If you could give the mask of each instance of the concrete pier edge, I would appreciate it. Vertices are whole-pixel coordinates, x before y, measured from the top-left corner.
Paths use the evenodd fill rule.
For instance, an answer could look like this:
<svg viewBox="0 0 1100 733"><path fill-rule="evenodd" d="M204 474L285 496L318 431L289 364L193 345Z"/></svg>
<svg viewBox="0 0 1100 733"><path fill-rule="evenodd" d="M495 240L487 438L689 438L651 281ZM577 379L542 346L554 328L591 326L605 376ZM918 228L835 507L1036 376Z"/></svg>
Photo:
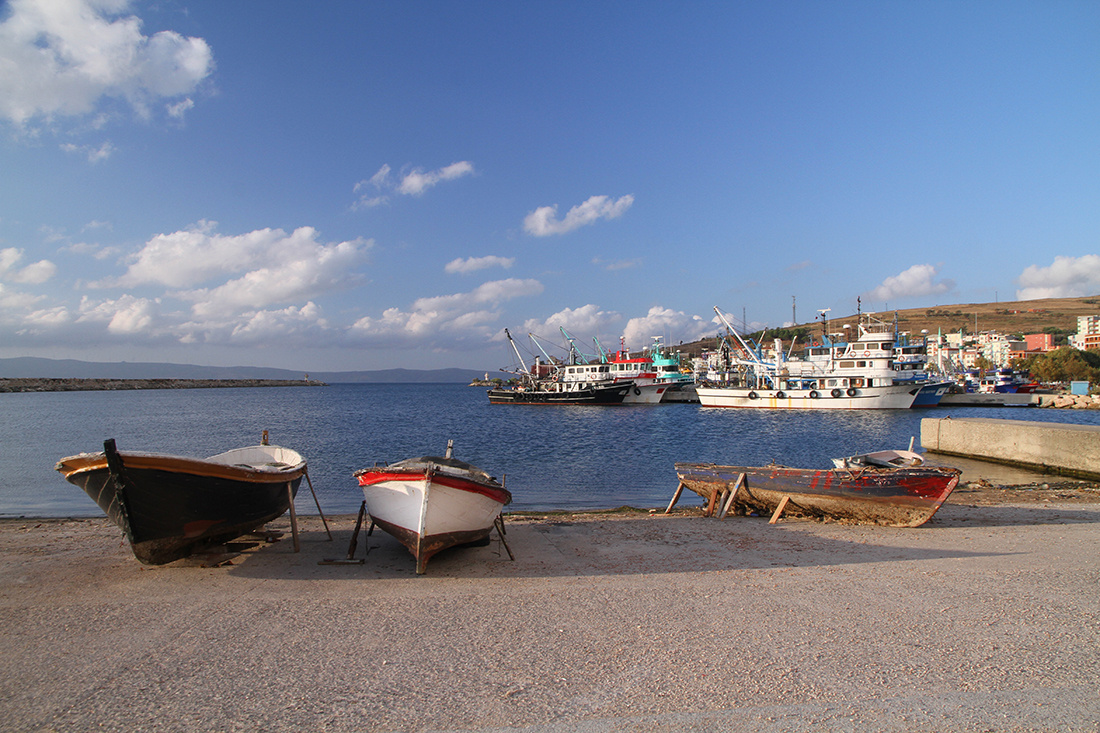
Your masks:
<svg viewBox="0 0 1100 733"><path fill-rule="evenodd" d="M1100 426L1079 425L992 418L922 418L921 423L921 447L928 452L970 458L1088 480L1100 480Z"/></svg>

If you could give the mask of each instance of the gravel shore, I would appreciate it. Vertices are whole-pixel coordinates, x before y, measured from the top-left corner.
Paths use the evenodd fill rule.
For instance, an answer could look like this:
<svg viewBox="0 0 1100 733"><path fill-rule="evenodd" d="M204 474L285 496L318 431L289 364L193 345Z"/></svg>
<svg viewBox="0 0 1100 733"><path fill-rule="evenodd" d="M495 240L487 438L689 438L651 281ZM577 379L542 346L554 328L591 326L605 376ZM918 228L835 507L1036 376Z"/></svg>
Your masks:
<svg viewBox="0 0 1100 733"><path fill-rule="evenodd" d="M318 516L305 517L300 554L288 539L250 549L219 568L188 560L157 568L141 567L109 520L0 520L0 720L11 731L137 730L526 731L967 731L1100 731L1100 504L1096 493L1058 485L1000 492L977 483L959 490L930 523L918 529L902 529L791 519L770 526L765 518L703 518L698 511L509 516L507 538L517 560L511 562L499 543L443 553L417 578L411 557L387 534L359 538L360 565L318 565L319 559L345 557L355 517L329 518L336 540L328 542Z"/></svg>

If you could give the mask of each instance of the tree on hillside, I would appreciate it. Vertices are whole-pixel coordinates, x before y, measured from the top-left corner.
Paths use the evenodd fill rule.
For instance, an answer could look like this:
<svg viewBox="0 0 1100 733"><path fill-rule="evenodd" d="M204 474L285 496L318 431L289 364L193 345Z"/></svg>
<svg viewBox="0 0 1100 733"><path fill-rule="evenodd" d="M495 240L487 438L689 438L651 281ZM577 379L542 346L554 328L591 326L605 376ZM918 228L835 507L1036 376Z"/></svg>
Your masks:
<svg viewBox="0 0 1100 733"><path fill-rule="evenodd" d="M978 355L974 361L974 369L978 370L981 374L995 369L998 366L992 361L983 355Z"/></svg>
<svg viewBox="0 0 1100 733"><path fill-rule="evenodd" d="M1066 345L1055 350L1029 357L1018 362L1016 368L1028 371L1034 379L1044 382L1088 381L1094 384L1100 382L1100 353L1093 351L1082 351Z"/></svg>

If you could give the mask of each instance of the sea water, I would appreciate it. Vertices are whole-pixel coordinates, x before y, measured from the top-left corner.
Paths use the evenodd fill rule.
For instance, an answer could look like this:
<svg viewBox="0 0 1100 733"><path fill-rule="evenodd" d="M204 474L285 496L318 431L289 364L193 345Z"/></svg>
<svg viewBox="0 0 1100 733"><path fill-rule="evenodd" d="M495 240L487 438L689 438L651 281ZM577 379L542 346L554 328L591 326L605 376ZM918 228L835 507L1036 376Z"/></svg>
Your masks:
<svg viewBox="0 0 1100 733"><path fill-rule="evenodd" d="M800 467L830 467L831 458L887 448L907 448L913 436L918 444L922 417L985 417L1100 425L1100 412L1025 408L943 407L923 410L799 411L703 408L690 404L615 407L490 405L484 389L455 384L337 384L324 387L239 388L0 394L0 516L99 516L101 510L78 488L65 481L53 466L63 456L102 450L103 440L114 437L120 449L203 457L257 442L266 428L272 442L302 453L322 510L327 514L356 513L363 498L353 474L358 469L423 455L444 455L448 440L455 440L455 456L498 477L513 494L512 510L588 509L665 506L678 485L673 463L680 461L757 465L773 462ZM318 511L304 482L295 504L302 514Z"/></svg>

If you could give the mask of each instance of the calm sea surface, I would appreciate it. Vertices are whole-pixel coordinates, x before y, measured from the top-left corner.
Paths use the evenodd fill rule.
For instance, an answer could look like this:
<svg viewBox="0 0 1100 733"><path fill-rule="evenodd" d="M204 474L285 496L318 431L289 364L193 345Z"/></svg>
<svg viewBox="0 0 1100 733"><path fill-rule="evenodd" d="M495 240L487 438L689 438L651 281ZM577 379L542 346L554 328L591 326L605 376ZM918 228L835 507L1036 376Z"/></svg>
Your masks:
<svg viewBox="0 0 1100 733"><path fill-rule="evenodd" d="M677 460L756 465L770 462L809 467L830 465L830 458L878 449L907 447L911 436L919 438L921 417L987 417L1100 425L1100 411L1073 411L1030 408L943 408L897 411L784 411L717 409L688 405L598 407L489 405L484 389L452 384L339 384L321 388L307 387L0 394L0 461L5 479L0 487L0 516L96 516L102 513L80 489L67 483L53 468L58 459L75 453L100 451L105 438L115 438L119 448L202 457L257 442L266 428L273 443L295 449L304 455L324 513L355 513L362 498L352 472L364 467L424 455L443 455L448 438L455 440L455 456L504 479L515 500L509 509L578 509L665 506L678 484L673 466ZM296 504L302 513L317 513L304 484Z"/></svg>

